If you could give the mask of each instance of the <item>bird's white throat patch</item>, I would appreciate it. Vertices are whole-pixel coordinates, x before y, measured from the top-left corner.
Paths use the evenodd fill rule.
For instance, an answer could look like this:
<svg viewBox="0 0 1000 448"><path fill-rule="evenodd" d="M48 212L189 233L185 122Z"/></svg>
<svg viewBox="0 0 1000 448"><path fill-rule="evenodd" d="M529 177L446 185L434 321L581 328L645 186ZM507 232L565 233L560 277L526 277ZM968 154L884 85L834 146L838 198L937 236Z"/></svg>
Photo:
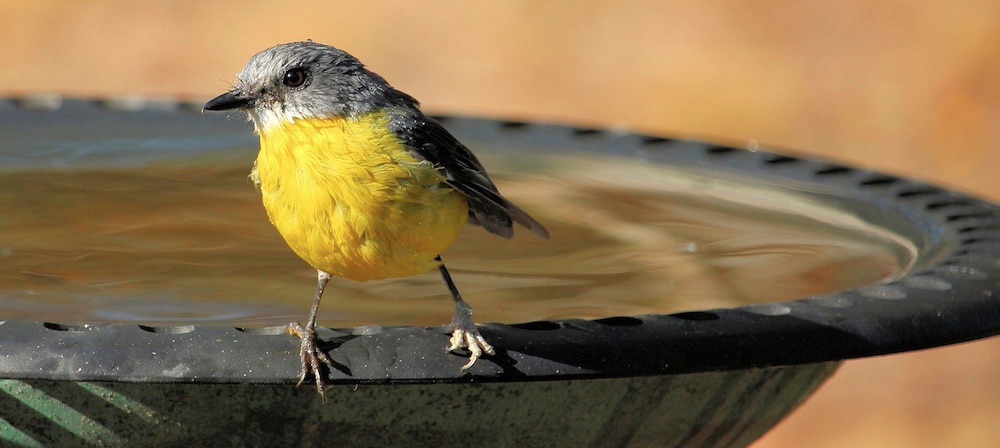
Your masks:
<svg viewBox="0 0 1000 448"><path fill-rule="evenodd" d="M286 124L290 123L298 119L309 118L315 117L315 115L299 108L291 107L263 107L259 105L258 106L248 110L248 114L254 125L255 130L257 134L264 133Z"/></svg>

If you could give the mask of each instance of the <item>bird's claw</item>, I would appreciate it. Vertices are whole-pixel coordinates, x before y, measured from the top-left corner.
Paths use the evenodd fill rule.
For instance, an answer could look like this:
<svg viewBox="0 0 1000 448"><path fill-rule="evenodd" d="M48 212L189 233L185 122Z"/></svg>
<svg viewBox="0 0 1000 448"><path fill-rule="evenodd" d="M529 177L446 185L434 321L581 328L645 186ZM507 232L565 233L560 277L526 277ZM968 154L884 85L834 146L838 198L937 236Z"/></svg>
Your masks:
<svg viewBox="0 0 1000 448"><path fill-rule="evenodd" d="M464 348L468 349L470 353L469 361L459 369L464 371L472 367L479 358L485 353L491 355L495 354L494 348L485 340L476 327L471 318L472 313L470 307L462 301L456 308L453 320L450 326L453 330L449 347L445 350L450 352Z"/></svg>
<svg viewBox="0 0 1000 448"><path fill-rule="evenodd" d="M470 352L469 361L459 369L464 371L470 368L481 357L484 352L490 355L494 355L496 350L488 343L485 340L478 331L474 328L470 331L456 328L453 332L450 342L452 343L446 350L450 352L463 348L467 348Z"/></svg>
<svg viewBox="0 0 1000 448"><path fill-rule="evenodd" d="M325 384L321 370L321 363L325 364L328 368L333 369L333 363L327 355L319 349L316 342L315 329L307 329L297 322L291 322L286 328L286 332L297 336L301 339L300 348L300 355L301 365L299 379L295 387L301 386L305 381L307 376L311 373L315 380L315 386L323 402L327 402L325 394Z"/></svg>

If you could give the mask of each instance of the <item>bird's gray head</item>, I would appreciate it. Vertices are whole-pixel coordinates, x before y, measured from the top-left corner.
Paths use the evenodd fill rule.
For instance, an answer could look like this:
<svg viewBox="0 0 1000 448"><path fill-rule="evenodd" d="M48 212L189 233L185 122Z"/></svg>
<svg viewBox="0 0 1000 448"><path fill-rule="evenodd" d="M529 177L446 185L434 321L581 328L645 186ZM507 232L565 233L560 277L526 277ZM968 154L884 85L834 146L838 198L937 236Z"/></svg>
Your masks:
<svg viewBox="0 0 1000 448"><path fill-rule="evenodd" d="M258 132L294 119L341 116L354 116L385 107L417 107L417 102L411 97L394 89L380 76L366 69L360 61L346 52L330 46L309 41L283 44L266 49L252 56L239 75L232 90L213 99L204 106L205 110L219 110L240 109L248 113Z"/></svg>

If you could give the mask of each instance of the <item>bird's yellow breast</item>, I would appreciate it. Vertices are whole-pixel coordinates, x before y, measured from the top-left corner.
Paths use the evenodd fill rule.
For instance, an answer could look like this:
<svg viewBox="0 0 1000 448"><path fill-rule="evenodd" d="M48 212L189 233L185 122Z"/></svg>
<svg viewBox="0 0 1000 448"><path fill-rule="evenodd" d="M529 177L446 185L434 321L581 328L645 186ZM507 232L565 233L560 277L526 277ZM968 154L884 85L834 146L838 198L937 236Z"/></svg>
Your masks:
<svg viewBox="0 0 1000 448"><path fill-rule="evenodd" d="M439 265L433 258L454 241L467 218L468 204L464 196L443 184L444 175L429 163L416 160L388 127L388 117L383 113L371 113L358 118L297 119L261 131L256 170L263 203L270 220L296 254L316 268L338 276L359 280L367 280L412 275L424 272Z"/></svg>

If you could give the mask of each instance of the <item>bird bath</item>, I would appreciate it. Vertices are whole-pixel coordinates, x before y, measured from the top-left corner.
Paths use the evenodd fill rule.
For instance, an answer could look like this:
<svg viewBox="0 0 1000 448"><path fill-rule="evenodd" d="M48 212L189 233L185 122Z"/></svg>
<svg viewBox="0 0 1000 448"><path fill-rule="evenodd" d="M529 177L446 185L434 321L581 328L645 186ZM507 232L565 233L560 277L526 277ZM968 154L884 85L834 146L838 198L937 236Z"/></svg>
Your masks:
<svg viewBox="0 0 1000 448"><path fill-rule="evenodd" d="M692 141L553 125L448 117L442 123L481 157L503 193L550 227L551 242L525 237L505 242L471 226L445 256L485 335L499 351L462 373L463 357L445 353L450 302L434 274L389 282L332 282L320 318L322 344L336 364L327 406L308 388L297 389L297 341L281 325L305 318L315 274L288 249L268 223L247 175L257 147L246 122L235 116L197 114L200 106L168 101L93 101L33 98L0 101L0 235L0 379L0 439L12 443L142 445L236 441L252 445L309 445L333 439L341 446L406 443L410 446L448 446L473 440L488 446L743 446L755 440L809 396L845 359L900 352L1000 334L996 259L1000 258L1000 209L991 204L904 179L802 158Z"/></svg>

